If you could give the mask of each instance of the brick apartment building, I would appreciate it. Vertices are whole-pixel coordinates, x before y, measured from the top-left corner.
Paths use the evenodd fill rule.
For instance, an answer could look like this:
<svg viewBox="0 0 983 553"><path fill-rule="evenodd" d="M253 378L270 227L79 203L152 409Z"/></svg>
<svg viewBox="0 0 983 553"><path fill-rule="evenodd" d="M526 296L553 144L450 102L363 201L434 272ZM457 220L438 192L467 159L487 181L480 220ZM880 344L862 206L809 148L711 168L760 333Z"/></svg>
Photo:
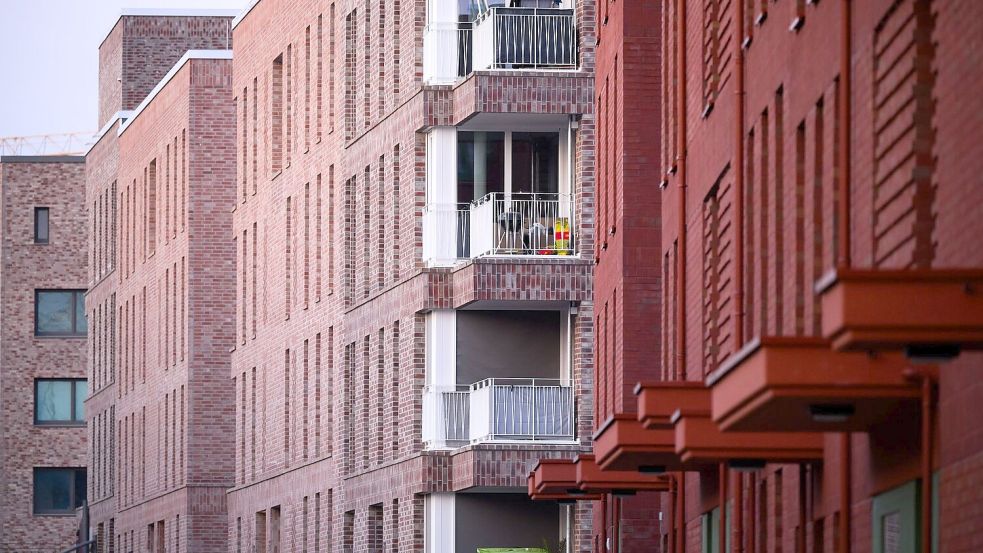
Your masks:
<svg viewBox="0 0 983 553"><path fill-rule="evenodd" d="M126 11L100 47L100 117L105 126L86 158L86 206L89 210L90 291L85 302L90 323L89 472L90 525L100 551L234 551L413 550L443 552L502 545L589 547L591 509L531 502L524 494L525 475L536 458L584 453L593 428L591 263L593 212L593 3L475 9L456 5L370 4L266 1L254 3L233 24L223 12ZM235 35L235 59L226 51Z"/></svg>
<svg viewBox="0 0 983 553"><path fill-rule="evenodd" d="M983 436L972 422L980 417L983 391L978 379L983 309L977 291L983 280L983 259L973 241L980 233L981 155L971 130L980 124L981 4L964 0L778 1L734 0L730 2L664 2L658 33L659 54L632 60L630 54L651 44L630 30L644 10L627 2L603 2L598 53L598 262L595 293L599 313L616 275L647 277L661 289L661 318L647 327L613 314L614 328L598 322L598 405L623 412L603 425L594 442L595 463L609 471L663 474L669 488L663 502L662 544L668 552L980 551L978 489L983 478ZM660 217L661 249L656 255L625 256L624 267L607 268L601 236L644 231ZM591 482L558 463L540 463L530 480L532 495L573 498L565 488L590 489ZM619 59L604 55L609 41L624 43L623 71L647 74L635 83L661 101L638 104L639 94L606 101L607 75L619 75ZM661 121L662 146L658 157L639 146L634 121ZM661 341L647 369L636 372L628 360L644 338ZM661 182L662 202L640 207L635 187ZM610 161L602 128L622 126ZM634 183L629 177L640 164L649 179ZM634 406L623 393L639 380Z"/></svg>
<svg viewBox="0 0 983 553"><path fill-rule="evenodd" d="M21 553L68 546L75 541L75 509L85 499L87 437L83 402L86 396L86 323L82 304L86 286L84 187L84 160L80 157L54 156L0 156L0 348L0 551Z"/></svg>
<svg viewBox="0 0 983 553"><path fill-rule="evenodd" d="M594 6L592 1L524 2L518 7L438 0L429 3L265 0L253 3L235 23L234 90L237 123L237 170L231 239L236 251L236 334L230 375L235 386L235 485L229 493L229 551L474 551L478 546L524 546L579 551L589 548L591 510L530 501L525 494L525 475L539 457L569 457L589 449L592 421L593 87Z"/></svg>
<svg viewBox="0 0 983 553"><path fill-rule="evenodd" d="M232 340L234 260L230 234L234 170L234 120L231 101L231 23L234 11L125 10L100 46L99 115L103 128L86 157L85 207L88 211L89 292L85 306L89 322L89 397L86 402L91 446L88 464L91 533L101 551L218 551L226 549L226 489L232 484L232 387L228 380L229 348Z"/></svg>

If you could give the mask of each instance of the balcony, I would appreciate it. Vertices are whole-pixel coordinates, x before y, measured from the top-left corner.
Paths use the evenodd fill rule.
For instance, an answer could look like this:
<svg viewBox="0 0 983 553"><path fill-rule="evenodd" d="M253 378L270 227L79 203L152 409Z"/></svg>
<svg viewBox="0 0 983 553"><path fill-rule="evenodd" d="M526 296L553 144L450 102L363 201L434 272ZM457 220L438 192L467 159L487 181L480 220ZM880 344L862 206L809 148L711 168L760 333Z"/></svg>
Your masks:
<svg viewBox="0 0 983 553"><path fill-rule="evenodd" d="M492 7L476 20L474 30L474 67L480 69L567 69L576 68L577 62L576 34L573 9L550 8Z"/></svg>
<svg viewBox="0 0 983 553"><path fill-rule="evenodd" d="M424 419L430 423L424 439L432 449L455 447L482 442L507 441L568 442L574 439L574 409L573 388L558 379L520 378L489 378L470 385L449 387L431 386L424 391Z"/></svg>
<svg viewBox="0 0 983 553"><path fill-rule="evenodd" d="M427 206L424 216L424 259L444 261L489 256L569 256L576 252L576 227L572 197L564 194L518 194L490 193L475 201L465 204L432 204Z"/></svg>
<svg viewBox="0 0 983 553"><path fill-rule="evenodd" d="M494 6L474 16L473 21L432 21L427 24L424 34L424 80L430 84L451 84L477 70L568 70L577 68L577 34L573 9L555 8Z"/></svg>

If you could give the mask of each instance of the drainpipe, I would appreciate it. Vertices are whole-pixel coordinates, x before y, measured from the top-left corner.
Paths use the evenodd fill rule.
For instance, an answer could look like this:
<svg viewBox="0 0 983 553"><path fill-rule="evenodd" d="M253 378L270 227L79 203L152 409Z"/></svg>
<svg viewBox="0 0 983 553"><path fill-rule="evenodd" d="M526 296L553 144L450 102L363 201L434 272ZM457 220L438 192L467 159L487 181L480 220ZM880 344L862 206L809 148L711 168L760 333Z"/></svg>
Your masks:
<svg viewBox="0 0 983 553"><path fill-rule="evenodd" d="M838 219L839 233L839 254L838 265L847 269L851 264L850 215L850 194L851 186L850 179L851 157L851 121L852 113L851 104L852 86L851 63L852 41L852 0L841 0L841 40L839 102L840 106L839 121L839 184L838 188L839 198L839 215Z"/></svg>
<svg viewBox="0 0 983 553"><path fill-rule="evenodd" d="M678 369L682 374L681 380L686 380L686 322L685 318L686 264L686 191L687 186L686 175L686 127L687 115L686 80L687 76L686 65L686 1L677 2L678 41L681 46L678 50L677 73L677 97L678 103L677 132L678 142L677 146L678 198L677 210L678 224L677 232L678 248L677 271L677 355Z"/></svg>
<svg viewBox="0 0 983 553"><path fill-rule="evenodd" d="M906 369L905 376L910 379L921 381L921 498L920 528L922 537L920 550L924 553L930 553L932 544L932 467L934 436L934 387L938 378L937 368L933 366Z"/></svg>
<svg viewBox="0 0 983 553"><path fill-rule="evenodd" d="M749 536L749 545L748 549L749 553L757 553L756 540L756 518L758 510L757 481L757 473L752 473L749 477L749 507L750 511L748 532Z"/></svg>
<svg viewBox="0 0 983 553"><path fill-rule="evenodd" d="M840 514L839 553L850 553L851 518L850 514L851 506L851 477L852 467L851 436L849 432L841 433L840 446Z"/></svg>
<svg viewBox="0 0 983 553"><path fill-rule="evenodd" d="M685 518L685 472L680 471L678 474L676 520L677 518L676 545L676 549L677 553L685 553L686 543Z"/></svg>
<svg viewBox="0 0 983 553"><path fill-rule="evenodd" d="M734 184L735 196L735 305L736 309L735 332L735 341L739 349L745 343L744 330L745 315L744 296L744 175L745 96L744 51L743 45L745 0L735 0L734 18L736 25L736 33L734 42L735 52L735 133L734 156L735 178ZM734 519L734 552L743 553L743 499L744 473L736 471Z"/></svg>
<svg viewBox="0 0 983 553"><path fill-rule="evenodd" d="M838 172L839 214L838 218L839 234L838 254L837 266L844 268L851 266L850 209L851 100L852 90L851 65L852 41L852 0L841 0L841 33L839 104L839 165ZM851 477L852 447L850 433L842 433L840 444L840 520L839 553L851 553Z"/></svg>
<svg viewBox="0 0 983 553"><path fill-rule="evenodd" d="M665 511L675 517L677 492L676 475L671 475L669 478L668 505L671 509L667 508ZM668 529L668 536L667 553L675 553L676 551L675 538L675 525L674 518L669 518L667 515L668 521L667 527Z"/></svg>
<svg viewBox="0 0 983 553"><path fill-rule="evenodd" d="M800 463L798 469L799 490L798 499L798 519L797 542L797 553L806 553L806 522L807 518L806 509L806 498L807 488L805 463Z"/></svg>
<svg viewBox="0 0 983 553"><path fill-rule="evenodd" d="M611 539L612 545L610 549L612 553L620 553L620 545L621 531L620 527L621 509L621 498L616 496L612 496L612 534L613 534Z"/></svg>
<svg viewBox="0 0 983 553"><path fill-rule="evenodd" d="M734 553L744 553L744 548L743 516L744 512L744 476L742 472L738 471L736 477L734 496L734 537L732 549Z"/></svg>
<svg viewBox="0 0 983 553"><path fill-rule="evenodd" d="M607 518L608 494L603 494L601 500L601 529L600 533L601 551L607 553Z"/></svg>
<svg viewBox="0 0 983 553"><path fill-rule="evenodd" d="M719 465L719 503L720 503L719 529L718 533L719 539L719 553L727 553L726 543L727 531L727 520L726 511L728 495L727 490L728 480L727 463L722 461Z"/></svg>
<svg viewBox="0 0 983 553"><path fill-rule="evenodd" d="M678 205L677 210L678 223L677 234L678 247L677 272L677 308L676 312L677 344L677 366L682 375L682 380L686 380L686 324L685 320L686 230L686 126L687 115L686 110L687 103L686 90L686 1L681 1L676 4L678 25L677 32L679 44L677 64L677 83L676 87L678 107L677 130ZM677 520L676 545L678 553L685 553L686 546L685 509L686 479L684 471L680 471L678 475L676 516Z"/></svg>

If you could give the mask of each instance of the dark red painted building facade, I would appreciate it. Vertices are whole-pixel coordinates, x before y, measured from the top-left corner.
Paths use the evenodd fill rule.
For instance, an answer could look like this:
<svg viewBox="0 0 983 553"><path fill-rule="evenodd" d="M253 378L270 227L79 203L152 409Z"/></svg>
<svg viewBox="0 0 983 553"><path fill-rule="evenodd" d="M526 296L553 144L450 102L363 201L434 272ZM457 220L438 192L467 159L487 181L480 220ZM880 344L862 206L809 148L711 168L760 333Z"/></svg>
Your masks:
<svg viewBox="0 0 983 553"><path fill-rule="evenodd" d="M983 432L976 428L983 392L978 376L981 359L983 256L973 240L981 231L983 157L972 132L983 120L980 68L983 5L970 1L892 0L848 1L743 0L692 2L673 0L662 3L600 2L596 77L598 203L595 284L598 422L592 463L619 474L663 472L668 493L640 492L629 500L603 494L589 497L595 504L596 535L615 538L607 550L596 540L596 551L750 552L977 551L983 549L975 490L983 483ZM540 464L530 482L542 494L559 471ZM621 477L619 493L630 487Z"/></svg>

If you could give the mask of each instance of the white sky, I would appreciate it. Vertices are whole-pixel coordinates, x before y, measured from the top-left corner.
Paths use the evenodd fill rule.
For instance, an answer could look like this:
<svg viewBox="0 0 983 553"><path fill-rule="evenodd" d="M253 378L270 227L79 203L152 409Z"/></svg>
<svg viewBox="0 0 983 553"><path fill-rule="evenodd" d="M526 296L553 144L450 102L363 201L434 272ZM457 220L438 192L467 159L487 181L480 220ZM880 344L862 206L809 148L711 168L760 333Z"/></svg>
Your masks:
<svg viewBox="0 0 983 553"><path fill-rule="evenodd" d="M248 0L0 0L0 136L24 136L86 131L97 132L102 122L97 121L98 47L123 8L157 8L242 9Z"/></svg>

